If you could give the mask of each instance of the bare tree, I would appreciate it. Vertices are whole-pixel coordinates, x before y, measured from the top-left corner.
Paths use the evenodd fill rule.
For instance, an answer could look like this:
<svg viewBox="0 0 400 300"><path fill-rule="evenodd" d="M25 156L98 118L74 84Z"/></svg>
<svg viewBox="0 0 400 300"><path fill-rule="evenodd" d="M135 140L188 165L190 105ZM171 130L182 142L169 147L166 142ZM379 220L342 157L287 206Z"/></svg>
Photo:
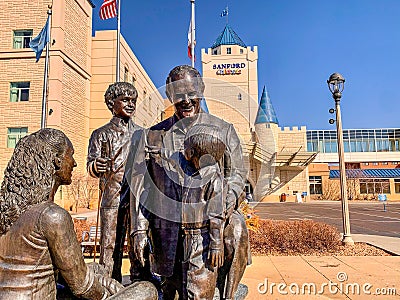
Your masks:
<svg viewBox="0 0 400 300"><path fill-rule="evenodd" d="M73 178L72 183L67 188L68 199L71 201L71 211L73 206L77 212L78 207L84 207L90 209L90 206L98 191L98 179L93 178L86 174L85 175L81 174L76 174Z"/></svg>
<svg viewBox="0 0 400 300"><path fill-rule="evenodd" d="M363 197L360 194L360 178L362 178L362 171L360 168L360 163L346 163L346 170L354 170L352 171L348 172L350 173L351 172L351 176L347 176L347 192L349 200L360 199Z"/></svg>
<svg viewBox="0 0 400 300"><path fill-rule="evenodd" d="M321 195L322 199L331 200L339 200L340 198L340 184L339 180L334 180L328 179L323 182L323 194Z"/></svg>

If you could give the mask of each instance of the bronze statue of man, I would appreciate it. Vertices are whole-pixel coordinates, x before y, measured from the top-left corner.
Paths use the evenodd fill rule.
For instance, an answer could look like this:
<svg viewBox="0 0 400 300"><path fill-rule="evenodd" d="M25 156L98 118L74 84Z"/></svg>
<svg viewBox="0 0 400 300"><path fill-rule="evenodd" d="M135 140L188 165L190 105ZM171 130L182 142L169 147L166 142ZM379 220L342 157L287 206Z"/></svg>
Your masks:
<svg viewBox="0 0 400 300"><path fill-rule="evenodd" d="M94 268L88 267L84 262L71 217L68 212L54 203L54 196L59 186L71 183L72 169L77 166L73 156L74 150L70 141L61 131L54 129L43 129L21 139L17 145L6 169L0 193L0 299L56 299L56 293L55 270L59 271L74 294L87 299L104 299L107 295L111 295L123 288L118 282L106 276L95 274Z"/></svg>
<svg viewBox="0 0 400 300"><path fill-rule="evenodd" d="M100 264L104 266L110 276L120 281L122 277L121 273L122 253L126 232L126 228L130 228L129 221L129 205L120 205L120 191L132 135L141 128L133 122L132 118L136 109L136 103L138 95L136 88L132 84L125 82L116 82L109 86L104 96L106 105L111 112L113 116L109 123L93 131L89 143L87 161L87 168L90 175L100 179L101 200L100 207L100 230L101 234L100 243Z"/></svg>
<svg viewBox="0 0 400 300"><path fill-rule="evenodd" d="M144 135L136 148L132 166L126 174L130 185L132 228L131 232L136 257L144 264L146 246L150 245L150 252L149 259L152 272L162 276L162 290L164 299L174 299L176 291L182 300L187 298L184 288L187 284L182 277L184 257L182 223L182 193L184 185L184 176L176 169L177 163L164 162L151 152L155 149L168 149L172 158L179 162L182 156L185 135L189 129L197 124L212 124L219 128L222 140L226 146L224 154L218 163L228 183L227 196L225 200L226 222L224 230L224 265L220 270L218 286L222 297L226 299L232 299L248 262L248 233L243 216L237 210L247 175L244 166L240 142L233 125L209 114L201 113L200 104L205 87L202 78L197 70L189 66L179 66L171 70L167 79L166 94L175 107L175 114L171 117L150 128ZM146 155L146 149L150 149L150 154Z"/></svg>

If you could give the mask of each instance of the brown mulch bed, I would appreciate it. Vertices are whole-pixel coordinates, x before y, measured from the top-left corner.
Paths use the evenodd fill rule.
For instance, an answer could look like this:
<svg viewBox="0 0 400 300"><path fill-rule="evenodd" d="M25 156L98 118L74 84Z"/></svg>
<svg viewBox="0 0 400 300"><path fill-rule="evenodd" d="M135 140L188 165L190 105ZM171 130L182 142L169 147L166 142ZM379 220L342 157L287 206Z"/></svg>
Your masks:
<svg viewBox="0 0 400 300"><path fill-rule="evenodd" d="M287 221L277 220L260 220L258 222L258 231L250 230L250 244L253 255L271 255L282 256L299 255L330 256L334 255L343 256L390 256L391 254L373 246L363 243L357 243L353 246L342 246L341 241L340 234L336 228L327 224L310 220Z"/></svg>
<svg viewBox="0 0 400 300"><path fill-rule="evenodd" d="M340 234L336 228L327 224L310 220L289 221L273 220L261 220L257 220L258 226L258 231L250 230L250 244L252 255L267 255L284 256L299 255L330 256L334 255L341 256L391 256L391 254L373 246L363 243L357 243L353 246L348 247L342 246L341 241ZM83 231L89 231L90 226L95 226L95 221L80 220L73 217L73 219L78 241L81 242L82 234Z"/></svg>

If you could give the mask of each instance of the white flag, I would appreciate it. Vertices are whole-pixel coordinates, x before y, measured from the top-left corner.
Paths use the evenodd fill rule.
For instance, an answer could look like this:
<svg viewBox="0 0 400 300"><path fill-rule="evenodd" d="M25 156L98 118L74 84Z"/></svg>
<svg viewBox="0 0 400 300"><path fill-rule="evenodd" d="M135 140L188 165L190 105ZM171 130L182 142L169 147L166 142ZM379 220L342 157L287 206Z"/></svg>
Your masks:
<svg viewBox="0 0 400 300"><path fill-rule="evenodd" d="M191 60L192 56L191 50L192 40L192 22L190 21L189 29L188 34L188 56ZM194 48L196 43L195 36L195 29L193 25L193 48Z"/></svg>

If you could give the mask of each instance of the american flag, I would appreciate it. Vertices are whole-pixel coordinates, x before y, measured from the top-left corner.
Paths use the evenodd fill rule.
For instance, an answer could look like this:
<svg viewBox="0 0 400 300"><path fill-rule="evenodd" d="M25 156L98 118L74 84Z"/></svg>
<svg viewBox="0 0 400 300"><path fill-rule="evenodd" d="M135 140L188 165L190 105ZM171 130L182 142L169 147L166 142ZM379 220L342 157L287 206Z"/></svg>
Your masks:
<svg viewBox="0 0 400 300"><path fill-rule="evenodd" d="M104 0L104 1L100 8L99 14L101 19L104 20L111 18L113 18L117 16L116 0Z"/></svg>

